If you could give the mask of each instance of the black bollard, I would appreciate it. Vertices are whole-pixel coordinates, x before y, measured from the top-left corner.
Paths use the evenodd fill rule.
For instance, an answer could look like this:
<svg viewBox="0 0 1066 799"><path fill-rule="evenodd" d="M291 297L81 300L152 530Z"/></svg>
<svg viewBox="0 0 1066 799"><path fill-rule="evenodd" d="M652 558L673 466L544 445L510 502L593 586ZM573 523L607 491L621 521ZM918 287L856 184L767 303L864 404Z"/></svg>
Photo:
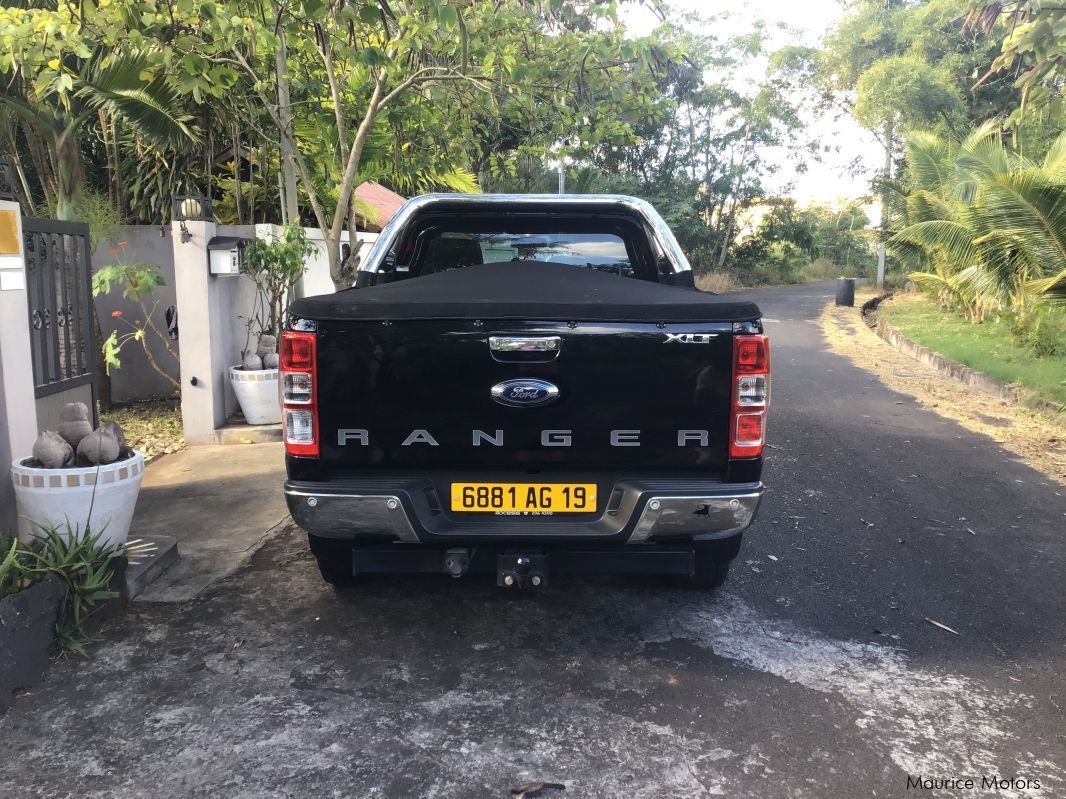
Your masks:
<svg viewBox="0 0 1066 799"><path fill-rule="evenodd" d="M846 306L850 307L854 306L855 290L855 278L840 278L837 283L836 298L836 306Z"/></svg>

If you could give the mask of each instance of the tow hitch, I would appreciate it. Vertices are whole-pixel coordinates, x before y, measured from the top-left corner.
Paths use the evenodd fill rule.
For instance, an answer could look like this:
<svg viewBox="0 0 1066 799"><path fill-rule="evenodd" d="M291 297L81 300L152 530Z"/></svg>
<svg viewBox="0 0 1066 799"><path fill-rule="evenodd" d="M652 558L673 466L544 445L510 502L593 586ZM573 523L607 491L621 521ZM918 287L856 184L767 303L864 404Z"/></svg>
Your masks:
<svg viewBox="0 0 1066 799"><path fill-rule="evenodd" d="M506 553L497 556L497 585L502 587L523 589L528 587L535 588L543 588L547 586L548 580L548 556L541 554Z"/></svg>

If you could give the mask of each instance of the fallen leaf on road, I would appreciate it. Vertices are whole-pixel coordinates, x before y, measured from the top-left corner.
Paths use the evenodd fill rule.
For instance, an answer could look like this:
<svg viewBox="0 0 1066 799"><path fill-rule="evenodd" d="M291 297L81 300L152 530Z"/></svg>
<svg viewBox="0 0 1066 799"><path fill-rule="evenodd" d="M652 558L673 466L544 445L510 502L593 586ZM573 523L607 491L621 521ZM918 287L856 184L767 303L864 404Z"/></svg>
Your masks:
<svg viewBox="0 0 1066 799"><path fill-rule="evenodd" d="M772 561L776 562L779 560L777 556L771 555L767 555L768 556L766 557Z"/></svg>
<svg viewBox="0 0 1066 799"><path fill-rule="evenodd" d="M960 635L960 633L953 629L937 621L927 617L924 619L929 623L935 626L948 632L956 635Z"/></svg>

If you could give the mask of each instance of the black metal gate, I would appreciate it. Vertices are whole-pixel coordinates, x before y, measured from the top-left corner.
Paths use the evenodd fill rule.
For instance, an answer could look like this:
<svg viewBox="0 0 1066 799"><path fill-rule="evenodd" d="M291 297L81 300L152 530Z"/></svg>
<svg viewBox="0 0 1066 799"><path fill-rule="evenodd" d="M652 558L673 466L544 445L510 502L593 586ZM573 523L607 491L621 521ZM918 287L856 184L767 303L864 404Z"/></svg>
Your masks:
<svg viewBox="0 0 1066 799"><path fill-rule="evenodd" d="M96 351L93 321L93 308L88 224L82 223L30 218L23 218L23 229L35 395L39 398L82 386L90 386L92 398L91 412L95 418L96 391Z"/></svg>

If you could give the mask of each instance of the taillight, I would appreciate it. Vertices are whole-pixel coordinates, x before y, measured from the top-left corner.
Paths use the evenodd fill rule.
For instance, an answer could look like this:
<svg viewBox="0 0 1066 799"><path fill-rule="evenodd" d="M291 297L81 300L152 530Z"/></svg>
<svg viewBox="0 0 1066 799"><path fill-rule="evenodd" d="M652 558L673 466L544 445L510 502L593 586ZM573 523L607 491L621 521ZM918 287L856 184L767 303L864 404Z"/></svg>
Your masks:
<svg viewBox="0 0 1066 799"><path fill-rule="evenodd" d="M765 414L769 403L770 385L770 367L769 344L766 335L736 335L734 339L733 387L731 403L730 458L753 458L762 454L765 440Z"/></svg>
<svg viewBox="0 0 1066 799"><path fill-rule="evenodd" d="M286 453L306 457L317 457L319 453L316 374L316 333L285 331L282 336L280 354L280 383Z"/></svg>

